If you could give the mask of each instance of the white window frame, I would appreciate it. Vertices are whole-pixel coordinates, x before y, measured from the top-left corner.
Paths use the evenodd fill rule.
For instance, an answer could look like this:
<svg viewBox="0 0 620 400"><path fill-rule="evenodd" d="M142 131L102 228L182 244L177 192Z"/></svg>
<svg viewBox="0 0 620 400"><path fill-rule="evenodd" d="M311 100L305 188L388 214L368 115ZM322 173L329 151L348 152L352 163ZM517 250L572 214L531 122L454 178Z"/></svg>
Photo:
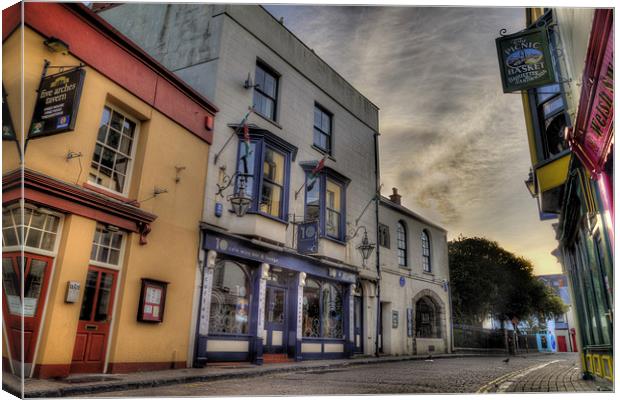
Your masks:
<svg viewBox="0 0 620 400"><path fill-rule="evenodd" d="M430 233L425 229L423 229L420 236L421 238L421 248L422 264L422 268L423 272L429 274L433 272L432 263L432 250ZM424 241L421 236L424 235L428 246L428 255L424 254L425 247L424 246ZM428 269L426 269L425 264L425 260L428 260Z"/></svg>
<svg viewBox="0 0 620 400"><path fill-rule="evenodd" d="M21 252L21 251L45 256L55 258L58 252L60 241L60 237L62 234L64 219L64 214L49 210L43 207L39 207L34 204L26 202L22 198L19 202L3 207L3 209L10 210L19 208L21 213L21 207L33 209L41 213L52 215L59 218L58 226L53 247L53 249L49 250L28 246L27 247L24 242L22 245L2 246L2 252ZM19 238L20 241L25 238ZM12 225L16 227L18 225Z"/></svg>
<svg viewBox="0 0 620 400"><path fill-rule="evenodd" d="M98 222L94 232L93 233L93 238L90 242L91 246L89 251L89 265L120 271L124 262L125 250L129 235L124 231L119 228L117 232L121 234L121 246L119 250L119 259L118 264L113 264L91 259L90 257L90 253L92 253L93 242L97 227L101 226L105 229L112 225L106 225L102 223Z"/></svg>
<svg viewBox="0 0 620 400"><path fill-rule="evenodd" d="M97 183L90 180L90 176L92 160L95 153L95 147L94 147L91 155L87 179L88 184L117 195L127 196L129 192L135 159L136 149L138 147L138 143L141 125L141 121L132 116L130 113L119 107L106 102L105 107L120 114L125 118L135 123L135 127L129 159L129 163L122 192L117 191ZM100 143L97 139L98 134L98 130L101 125L101 120L100 118L98 128L95 135L95 146ZM106 144L102 144L105 148ZM110 114L110 119L113 117Z"/></svg>

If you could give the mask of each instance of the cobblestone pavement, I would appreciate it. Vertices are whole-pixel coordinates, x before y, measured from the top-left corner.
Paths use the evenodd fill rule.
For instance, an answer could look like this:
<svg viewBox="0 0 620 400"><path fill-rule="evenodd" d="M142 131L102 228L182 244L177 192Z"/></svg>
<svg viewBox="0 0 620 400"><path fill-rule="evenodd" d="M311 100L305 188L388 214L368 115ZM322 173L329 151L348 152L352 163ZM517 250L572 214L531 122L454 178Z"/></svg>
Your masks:
<svg viewBox="0 0 620 400"><path fill-rule="evenodd" d="M509 362L504 362L504 357L484 357L436 359L431 362L422 360L398 362L374 365L343 366L328 370L288 372L259 377L195 383L103 393L91 395L104 397L157 396L191 396L296 395L394 394L435 393L469 393L484 392L513 391L597 391L596 387L590 382L581 381L578 372L578 359L576 354L560 354L546 355L537 354L524 356L511 357Z"/></svg>

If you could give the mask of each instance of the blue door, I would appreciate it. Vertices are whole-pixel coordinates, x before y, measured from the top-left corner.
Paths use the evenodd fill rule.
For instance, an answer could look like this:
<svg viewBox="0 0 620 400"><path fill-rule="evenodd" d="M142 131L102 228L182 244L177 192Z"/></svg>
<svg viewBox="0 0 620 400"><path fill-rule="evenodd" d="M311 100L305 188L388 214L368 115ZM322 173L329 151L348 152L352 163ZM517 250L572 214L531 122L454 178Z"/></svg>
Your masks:
<svg viewBox="0 0 620 400"><path fill-rule="evenodd" d="M287 328L286 324L287 318L287 289L282 287L272 286L268 285L266 290L265 319L265 332L266 330L264 353L281 353L285 352L287 339Z"/></svg>

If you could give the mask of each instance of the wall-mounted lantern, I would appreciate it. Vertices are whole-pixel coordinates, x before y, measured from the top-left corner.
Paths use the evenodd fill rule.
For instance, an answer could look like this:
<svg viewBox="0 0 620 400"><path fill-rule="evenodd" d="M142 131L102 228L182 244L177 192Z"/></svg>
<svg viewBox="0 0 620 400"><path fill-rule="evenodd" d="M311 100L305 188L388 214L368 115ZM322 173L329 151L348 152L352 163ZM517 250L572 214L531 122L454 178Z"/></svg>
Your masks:
<svg viewBox="0 0 620 400"><path fill-rule="evenodd" d="M233 211L238 217L243 217L249 209L253 199L246 191L246 179L245 175L237 174L240 175L238 180L239 184L237 189L232 195L228 196L228 200L230 201ZM231 182L234 179L230 179Z"/></svg>

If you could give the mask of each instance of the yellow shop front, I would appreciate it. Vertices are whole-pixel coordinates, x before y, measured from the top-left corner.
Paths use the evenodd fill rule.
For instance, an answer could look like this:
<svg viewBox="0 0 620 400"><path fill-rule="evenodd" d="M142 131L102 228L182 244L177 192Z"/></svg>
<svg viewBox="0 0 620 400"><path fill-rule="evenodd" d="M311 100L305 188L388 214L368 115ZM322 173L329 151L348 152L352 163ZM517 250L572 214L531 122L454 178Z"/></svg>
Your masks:
<svg viewBox="0 0 620 400"><path fill-rule="evenodd" d="M3 225L3 366L24 377L60 377L75 373L112 373L184 367L189 360L193 298L207 162L215 114L218 109L81 4L25 3L22 11L19 4L3 11ZM20 87L22 78L24 87L22 101Z"/></svg>

